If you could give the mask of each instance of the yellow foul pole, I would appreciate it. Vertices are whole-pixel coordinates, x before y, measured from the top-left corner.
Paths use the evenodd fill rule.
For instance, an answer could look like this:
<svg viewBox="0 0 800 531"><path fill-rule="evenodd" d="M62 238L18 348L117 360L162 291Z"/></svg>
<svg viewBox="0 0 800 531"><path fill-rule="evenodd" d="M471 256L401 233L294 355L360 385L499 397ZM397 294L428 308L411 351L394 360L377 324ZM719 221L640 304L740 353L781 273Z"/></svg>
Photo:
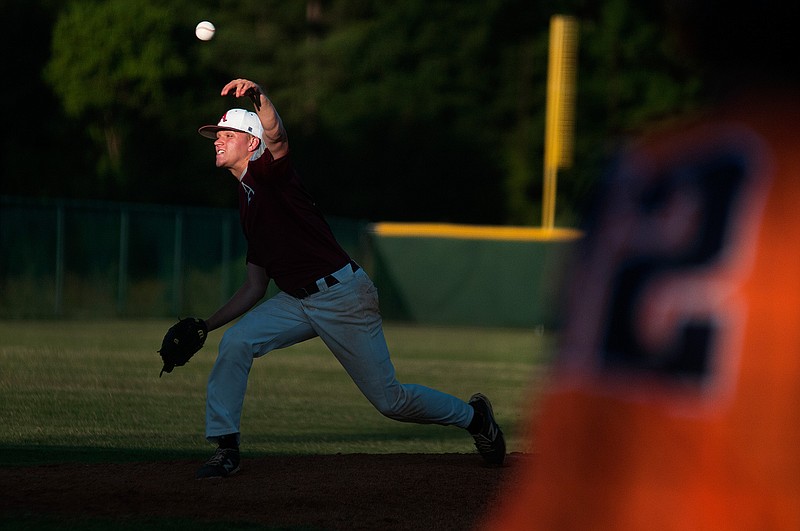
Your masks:
<svg viewBox="0 0 800 531"><path fill-rule="evenodd" d="M546 112L542 220L542 228L553 229L555 224L555 213L558 168L568 168L572 163L577 50L578 24L573 17L558 15L551 17L550 28Z"/></svg>

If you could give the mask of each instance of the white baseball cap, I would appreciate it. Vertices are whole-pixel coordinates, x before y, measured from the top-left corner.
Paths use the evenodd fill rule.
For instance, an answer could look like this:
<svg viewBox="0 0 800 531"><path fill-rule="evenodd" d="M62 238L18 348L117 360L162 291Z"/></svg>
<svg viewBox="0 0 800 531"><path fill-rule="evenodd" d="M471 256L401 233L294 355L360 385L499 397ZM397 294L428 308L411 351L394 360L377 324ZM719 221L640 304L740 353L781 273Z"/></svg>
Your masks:
<svg viewBox="0 0 800 531"><path fill-rule="evenodd" d="M227 111L220 119L217 125L207 125L203 126L198 129L199 134L207 138L216 139L216 132L223 130L230 130L248 133L256 137L260 140L259 148L253 156L253 160L259 157L263 152L265 147L263 141L263 127L257 114L253 112L238 108L234 108Z"/></svg>

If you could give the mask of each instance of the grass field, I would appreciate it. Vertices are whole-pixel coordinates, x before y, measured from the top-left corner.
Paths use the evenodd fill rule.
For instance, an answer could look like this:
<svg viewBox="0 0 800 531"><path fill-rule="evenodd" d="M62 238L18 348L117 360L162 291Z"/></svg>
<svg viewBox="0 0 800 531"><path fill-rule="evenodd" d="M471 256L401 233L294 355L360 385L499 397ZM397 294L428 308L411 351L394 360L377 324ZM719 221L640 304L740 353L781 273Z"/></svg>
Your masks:
<svg viewBox="0 0 800 531"><path fill-rule="evenodd" d="M214 332L204 348L189 364L159 378L160 360L156 352L170 321L110 321L0 321L0 460L0 466L73 461L92 462L206 456L211 448L203 438L205 385L221 333ZM471 452L470 440L457 428L398 423L384 418L367 402L318 338L257 360L252 370L242 421L244 454L424 453ZM420 383L466 398L478 390L490 397L506 434L509 452L527 451L518 426L533 402L553 346L553 335L529 330L430 327L390 324L384 328L400 381L407 383Z"/></svg>

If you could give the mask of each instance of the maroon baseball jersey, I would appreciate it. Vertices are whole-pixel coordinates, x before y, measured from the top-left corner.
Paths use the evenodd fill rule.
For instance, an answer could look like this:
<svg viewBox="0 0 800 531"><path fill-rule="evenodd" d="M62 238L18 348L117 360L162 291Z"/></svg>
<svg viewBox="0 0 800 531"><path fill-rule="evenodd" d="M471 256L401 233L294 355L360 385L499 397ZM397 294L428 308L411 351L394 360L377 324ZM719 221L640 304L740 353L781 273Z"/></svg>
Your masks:
<svg viewBox="0 0 800 531"><path fill-rule="evenodd" d="M275 160L267 150L259 159L249 162L248 167L240 182L239 203L241 224L248 243L247 262L263 267L281 290L291 292L303 287L345 266L350 259L348 255L337 242L329 225L304 187L291 162L290 154Z"/></svg>

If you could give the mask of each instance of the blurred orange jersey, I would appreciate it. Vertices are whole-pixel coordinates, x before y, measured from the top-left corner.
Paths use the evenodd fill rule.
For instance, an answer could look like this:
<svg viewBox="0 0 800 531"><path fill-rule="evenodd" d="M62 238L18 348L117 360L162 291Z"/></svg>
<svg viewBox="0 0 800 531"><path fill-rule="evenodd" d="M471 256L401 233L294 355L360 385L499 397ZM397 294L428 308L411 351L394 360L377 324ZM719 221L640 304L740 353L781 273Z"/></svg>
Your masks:
<svg viewBox="0 0 800 531"><path fill-rule="evenodd" d="M494 513L487 516L485 530L725 530L800 529L800 97L745 99L681 130L654 135L624 155L601 190L567 288L566 321L553 377L531 422L533 456L511 474Z"/></svg>

